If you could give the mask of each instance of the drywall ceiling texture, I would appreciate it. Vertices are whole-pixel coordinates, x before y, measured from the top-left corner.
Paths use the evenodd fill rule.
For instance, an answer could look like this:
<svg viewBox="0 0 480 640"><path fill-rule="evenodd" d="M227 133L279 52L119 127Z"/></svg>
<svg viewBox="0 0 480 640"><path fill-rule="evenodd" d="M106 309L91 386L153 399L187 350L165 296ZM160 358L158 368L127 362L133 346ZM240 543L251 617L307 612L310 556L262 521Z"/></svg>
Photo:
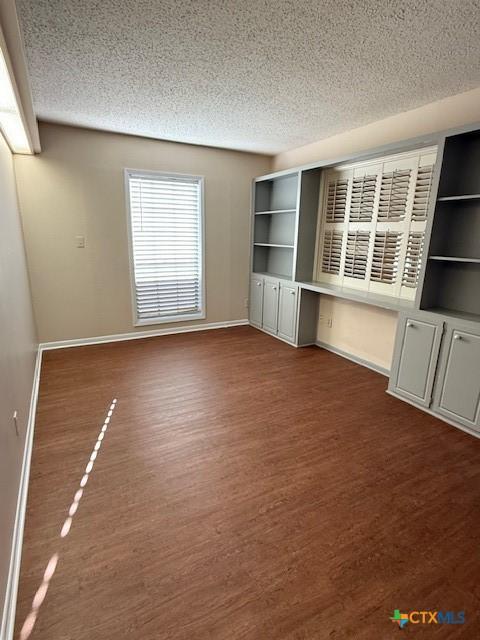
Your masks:
<svg viewBox="0 0 480 640"><path fill-rule="evenodd" d="M379 1L297 0L162 0L126 2L121 0L17 0L25 39L36 113L41 119L179 141L270 153L278 153L479 86L480 82L480 0Z"/></svg>

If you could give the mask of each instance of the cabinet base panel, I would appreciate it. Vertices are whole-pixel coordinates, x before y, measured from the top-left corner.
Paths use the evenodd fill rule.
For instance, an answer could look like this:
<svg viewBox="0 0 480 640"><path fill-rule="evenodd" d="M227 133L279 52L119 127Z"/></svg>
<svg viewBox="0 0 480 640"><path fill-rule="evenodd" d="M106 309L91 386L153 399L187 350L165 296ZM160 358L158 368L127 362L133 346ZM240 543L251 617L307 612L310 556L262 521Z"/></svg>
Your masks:
<svg viewBox="0 0 480 640"><path fill-rule="evenodd" d="M249 324L254 328L276 339L281 341L290 346L297 348L299 346L294 343L287 340L281 337L276 334L269 331L250 322Z"/></svg>

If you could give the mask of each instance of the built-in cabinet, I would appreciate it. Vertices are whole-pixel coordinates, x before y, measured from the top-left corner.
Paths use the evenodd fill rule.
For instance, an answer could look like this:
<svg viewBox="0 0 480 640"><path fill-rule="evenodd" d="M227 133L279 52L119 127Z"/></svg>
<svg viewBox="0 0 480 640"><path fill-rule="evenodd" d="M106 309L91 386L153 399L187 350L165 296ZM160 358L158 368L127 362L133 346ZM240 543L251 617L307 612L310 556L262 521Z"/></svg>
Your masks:
<svg viewBox="0 0 480 640"><path fill-rule="evenodd" d="M263 289L264 283L263 278L256 277L252 277L250 281L249 313L249 322L258 328L262 328L263 314Z"/></svg>
<svg viewBox="0 0 480 640"><path fill-rule="evenodd" d="M434 409L449 419L476 430L480 430L480 331L478 327L464 327L451 322L444 337L444 347L438 371L438 383L434 400Z"/></svg>
<svg viewBox="0 0 480 640"><path fill-rule="evenodd" d="M431 403L434 380L444 325L443 321L427 315L420 317L410 314L404 314L399 319L397 334L396 352L393 359L394 367L391 372L390 380L391 390L402 396L423 406L429 407Z"/></svg>
<svg viewBox="0 0 480 640"><path fill-rule="evenodd" d="M296 321L297 307L298 287L285 284L280 286L279 295L278 328L278 336L283 339L293 343L296 339Z"/></svg>
<svg viewBox="0 0 480 640"><path fill-rule="evenodd" d="M279 291L279 287L280 285L278 281L267 279L264 279L263 296L263 313L262 328L268 332L276 334L278 330L278 313Z"/></svg>
<svg viewBox="0 0 480 640"><path fill-rule="evenodd" d="M406 143L335 162L326 162L256 178L253 184L250 324L297 346L316 344L320 299L324 294L400 312L389 383L390 393L473 433L480 433L480 129L467 126L461 130L428 136L409 147Z"/></svg>
<svg viewBox="0 0 480 640"><path fill-rule="evenodd" d="M250 286L250 323L255 326L284 340L296 344L298 297L298 287L287 282L267 277L258 277L252 276Z"/></svg>
<svg viewBox="0 0 480 640"><path fill-rule="evenodd" d="M419 311L415 313L401 314L399 320L394 354L389 386L390 393L404 398L438 415L473 430L480 431L480 327L475 323L468 323L449 317Z"/></svg>

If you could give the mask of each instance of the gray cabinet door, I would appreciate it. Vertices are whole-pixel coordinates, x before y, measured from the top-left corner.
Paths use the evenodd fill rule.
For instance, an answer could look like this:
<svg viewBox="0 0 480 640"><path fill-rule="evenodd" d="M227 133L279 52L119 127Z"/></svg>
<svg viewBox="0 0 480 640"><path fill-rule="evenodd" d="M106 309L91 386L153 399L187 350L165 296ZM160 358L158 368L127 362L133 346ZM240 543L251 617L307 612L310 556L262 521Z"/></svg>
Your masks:
<svg viewBox="0 0 480 640"><path fill-rule="evenodd" d="M296 324L297 308L298 288L291 286L281 285L279 295L278 335L280 337L291 342L296 342Z"/></svg>
<svg viewBox="0 0 480 640"><path fill-rule="evenodd" d="M438 375L437 393L435 400L435 408L439 413L468 427L480 430L480 335L475 331L465 330L457 328L453 325L448 327L442 360Z"/></svg>
<svg viewBox="0 0 480 640"><path fill-rule="evenodd" d="M404 397L422 406L430 407L434 379L443 330L443 321L403 315L399 320L392 370L392 374L389 387L391 391Z"/></svg>
<svg viewBox="0 0 480 640"><path fill-rule="evenodd" d="M263 329L274 334L277 334L278 318L279 282L267 279L265 279L264 282L263 307L263 321L262 323Z"/></svg>
<svg viewBox="0 0 480 640"><path fill-rule="evenodd" d="M263 278L252 277L250 281L249 317L250 324L261 328L262 324L263 308Z"/></svg>

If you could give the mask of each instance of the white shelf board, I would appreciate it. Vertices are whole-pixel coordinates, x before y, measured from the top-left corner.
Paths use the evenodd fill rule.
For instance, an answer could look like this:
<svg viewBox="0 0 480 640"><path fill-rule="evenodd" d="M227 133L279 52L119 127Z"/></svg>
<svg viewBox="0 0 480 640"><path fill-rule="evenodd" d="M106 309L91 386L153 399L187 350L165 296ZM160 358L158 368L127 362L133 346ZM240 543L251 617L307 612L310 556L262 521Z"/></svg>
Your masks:
<svg viewBox="0 0 480 640"><path fill-rule="evenodd" d="M452 196L440 197L436 200L439 202L452 202L459 201L476 200L480 200L480 194L470 194L468 195L462 195Z"/></svg>
<svg viewBox="0 0 480 640"><path fill-rule="evenodd" d="M432 313L439 314L458 319L466 321L480 322L480 315L442 307L431 307L429 308L422 309L422 311L426 311Z"/></svg>
<svg viewBox="0 0 480 640"><path fill-rule="evenodd" d="M258 211L254 212L255 215L264 215L281 214L296 213L296 209L281 209L283 210L278 210Z"/></svg>
<svg viewBox="0 0 480 640"><path fill-rule="evenodd" d="M287 281L292 282L292 276L273 272L266 272L256 271L252 273L252 275L257 276L264 276Z"/></svg>
<svg viewBox="0 0 480 640"><path fill-rule="evenodd" d="M480 258L457 257L451 256L440 256L436 255L434 256L429 256L429 260L438 261L452 262L463 263L480 264Z"/></svg>
<svg viewBox="0 0 480 640"><path fill-rule="evenodd" d="M255 241L254 246L268 247L277 248L282 248L293 249L294 245L281 244L271 243L266 243L256 242Z"/></svg>

